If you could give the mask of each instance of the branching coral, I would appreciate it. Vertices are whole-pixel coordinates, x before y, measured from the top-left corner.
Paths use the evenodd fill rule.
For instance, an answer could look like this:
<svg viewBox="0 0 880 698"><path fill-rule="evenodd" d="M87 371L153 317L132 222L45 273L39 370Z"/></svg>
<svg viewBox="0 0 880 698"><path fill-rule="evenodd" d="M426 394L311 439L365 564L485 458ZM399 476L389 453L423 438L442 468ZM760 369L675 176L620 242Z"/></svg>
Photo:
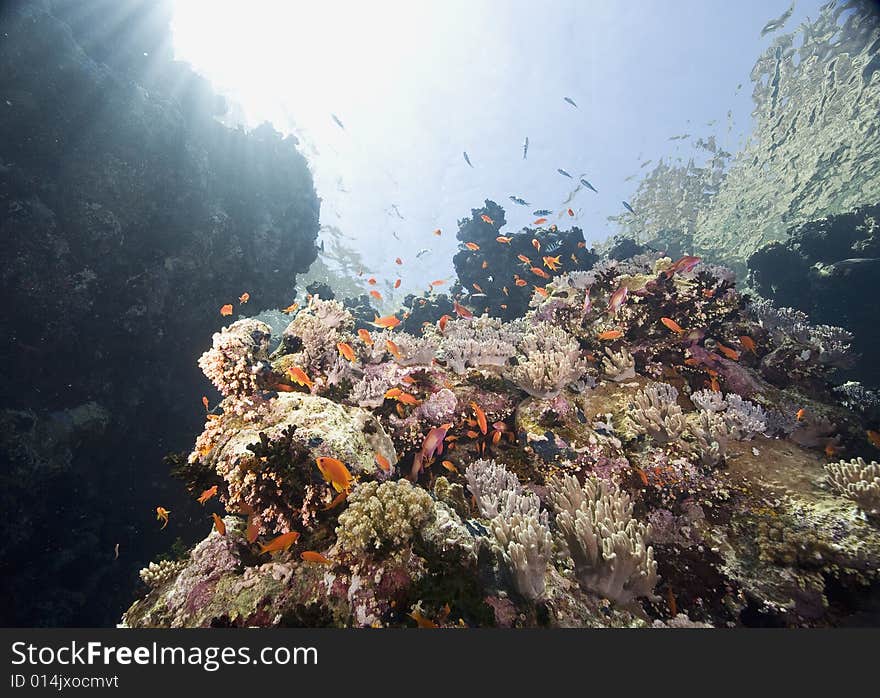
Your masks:
<svg viewBox="0 0 880 698"><path fill-rule="evenodd" d="M493 460L479 459L467 467L465 474L472 495L482 516L490 519L500 515L507 516L517 513L523 514L532 511L537 511L540 505L538 497L532 493L524 493L518 478L504 467Z"/></svg>
<svg viewBox="0 0 880 698"><path fill-rule="evenodd" d="M862 457L848 461L843 460L825 465L828 482L832 490L853 500L866 515L875 519L880 517L880 465L875 460L868 464Z"/></svg>
<svg viewBox="0 0 880 698"><path fill-rule="evenodd" d="M636 376L634 359L627 349L623 347L616 352L606 346L605 351L606 356L602 360L603 371L610 380L617 382L624 382L632 379Z"/></svg>
<svg viewBox="0 0 880 698"><path fill-rule="evenodd" d="M491 520L490 526L495 538L496 544L507 567L511 574L514 586L521 595L530 600L537 600L543 596L545 589L545 577L548 563L552 553L552 536L545 517L540 516L536 509L526 513L516 513L509 516L499 515Z"/></svg>
<svg viewBox="0 0 880 698"><path fill-rule="evenodd" d="M233 395L239 397L255 394L261 387L258 380L261 363L266 361L270 335L270 327L264 323L251 318L238 321L214 334L212 340L213 346L199 358L198 365L219 391L225 396Z"/></svg>
<svg viewBox="0 0 880 698"><path fill-rule="evenodd" d="M515 346L518 336L513 324L505 324L498 320L484 315L480 317L449 321L440 340L440 345L437 357L459 375L466 373L468 367L479 368L503 368L516 351ZM439 330L433 328L431 332L439 334Z"/></svg>
<svg viewBox="0 0 880 698"><path fill-rule="evenodd" d="M537 322L522 337L517 347L517 364L505 371L505 377L530 395L543 399L555 397L568 384L578 380L587 370L587 363L582 357L578 342L568 333L545 322Z"/></svg>
<svg viewBox="0 0 880 698"><path fill-rule="evenodd" d="M186 565L188 561L182 560L175 561L167 560L163 560L158 562L150 562L148 566L140 570L139 575L142 581L152 589L157 588L165 584L177 575Z"/></svg>
<svg viewBox="0 0 880 698"><path fill-rule="evenodd" d="M651 597L658 578L652 548L647 545L651 530L650 525L645 525L632 518L633 506L628 495L607 481L589 477L581 487L573 476L566 475L550 479L550 500L556 512L555 520L574 563L576 576L582 587L620 604L626 604L638 597Z"/></svg>
<svg viewBox="0 0 880 698"><path fill-rule="evenodd" d="M637 392L633 399L632 409L629 415L629 422L636 433L649 435L656 443L664 444L676 441L682 435L687 425L681 408L677 403L678 392L674 387L664 383L655 383Z"/></svg>
<svg viewBox="0 0 880 698"><path fill-rule="evenodd" d="M720 392L708 390L702 390L691 394L691 400L702 410L713 415L721 416L721 422L712 418L707 418L702 420L704 427L711 422L717 426L722 422L729 437L738 440L751 440L755 435L766 433L768 416L765 410L757 404L744 399L736 393L728 393L725 397Z"/></svg>

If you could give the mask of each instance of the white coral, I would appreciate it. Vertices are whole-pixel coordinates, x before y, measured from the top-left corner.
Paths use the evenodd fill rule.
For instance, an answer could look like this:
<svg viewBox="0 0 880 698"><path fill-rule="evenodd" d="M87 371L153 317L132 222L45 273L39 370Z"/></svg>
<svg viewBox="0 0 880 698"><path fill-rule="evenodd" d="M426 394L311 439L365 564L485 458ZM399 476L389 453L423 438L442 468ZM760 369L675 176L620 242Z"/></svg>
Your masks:
<svg viewBox="0 0 880 698"><path fill-rule="evenodd" d="M664 444L676 441L683 433L687 425L681 408L677 403L678 392L674 387L664 383L655 383L637 392L633 399L633 408L629 416L629 422L634 431L639 434L648 434L656 443Z"/></svg>
<svg viewBox="0 0 880 698"><path fill-rule="evenodd" d="M541 517L536 509L527 513L516 513L510 516L500 515L492 519L490 526L502 558L511 574L515 588L524 597L533 601L539 599L544 595L546 570L552 553L552 536L545 516Z"/></svg>
<svg viewBox="0 0 880 698"><path fill-rule="evenodd" d="M633 506L628 495L609 482L589 477L581 487L575 477L567 475L551 479L549 497L556 512L556 522L575 567L575 574L582 587L621 604L626 604L638 597L653 597L653 589L657 581L657 567L651 547L647 545L651 531L650 525L642 524L632 517Z"/></svg>
<svg viewBox="0 0 880 698"><path fill-rule="evenodd" d="M825 466L828 482L832 490L853 500L868 517L880 517L880 465L875 460L868 464L862 457L848 461L841 460L835 463L830 463Z"/></svg>
<svg viewBox="0 0 880 698"><path fill-rule="evenodd" d="M563 330L545 322L537 322L524 333L517 347L517 364L505 371L505 377L530 395L544 399L555 397L565 386L578 380L586 372L588 365L581 355L580 347L576 339Z"/></svg>

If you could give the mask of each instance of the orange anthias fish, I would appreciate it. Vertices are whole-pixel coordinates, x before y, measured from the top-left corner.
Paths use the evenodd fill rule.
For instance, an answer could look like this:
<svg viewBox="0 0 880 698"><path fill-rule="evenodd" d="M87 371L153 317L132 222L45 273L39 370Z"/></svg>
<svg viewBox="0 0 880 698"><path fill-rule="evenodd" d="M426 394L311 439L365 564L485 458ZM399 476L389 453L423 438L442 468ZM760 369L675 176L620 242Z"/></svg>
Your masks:
<svg viewBox="0 0 880 698"><path fill-rule="evenodd" d="M377 452L374 456L376 462L381 469L386 473L390 472L391 467L390 463L386 457Z"/></svg>
<svg viewBox="0 0 880 698"><path fill-rule="evenodd" d="M451 318L451 316L445 314L438 320L438 327L441 333L445 332L445 330L447 323Z"/></svg>
<svg viewBox="0 0 880 698"><path fill-rule="evenodd" d="M597 337L600 341L606 341L619 339L623 336L623 332L618 329L614 329L610 330L607 330L599 334Z"/></svg>
<svg viewBox="0 0 880 698"><path fill-rule="evenodd" d="M549 292L544 287L540 287L536 285L534 285L535 292L536 292L540 295L545 298L549 296Z"/></svg>
<svg viewBox="0 0 880 698"><path fill-rule="evenodd" d="M323 507L324 511L330 510L338 506L344 502L347 498L348 494L348 490L344 490L336 496L329 504Z"/></svg>
<svg viewBox="0 0 880 698"><path fill-rule="evenodd" d="M442 234L442 233L441 229L437 229L432 233L436 236L441 236Z"/></svg>
<svg viewBox="0 0 880 698"><path fill-rule="evenodd" d="M401 392L392 399L394 399L403 404L412 406L416 406L420 404L420 401L414 396L405 392Z"/></svg>
<svg viewBox="0 0 880 698"><path fill-rule="evenodd" d="M402 279L398 278L395 282L394 284L394 288L396 289L399 288L402 282Z"/></svg>
<svg viewBox="0 0 880 698"><path fill-rule="evenodd" d="M486 223L491 225L495 224L492 218L485 214L481 214L481 219Z"/></svg>
<svg viewBox="0 0 880 698"><path fill-rule="evenodd" d="M356 356L354 352L352 347L348 344L344 342L339 342L336 346L341 356L347 360L353 363L356 361Z"/></svg>
<svg viewBox="0 0 880 698"><path fill-rule="evenodd" d="M475 282L472 285L473 288L479 293L484 293L483 289Z"/></svg>
<svg viewBox="0 0 880 698"><path fill-rule="evenodd" d="M265 544L260 544L260 554L284 551L288 550L291 546L295 544L300 536L299 532L291 531L275 538Z"/></svg>
<svg viewBox="0 0 880 698"><path fill-rule="evenodd" d="M472 401L470 405L474 412L481 432L485 435L488 430L488 425L486 416L484 411L478 406L476 402Z"/></svg>
<svg viewBox="0 0 880 698"><path fill-rule="evenodd" d="M546 279L550 278L548 274L541 269L537 267L531 267L530 271L534 274L542 278Z"/></svg>
<svg viewBox="0 0 880 698"><path fill-rule="evenodd" d="M526 256L520 253L517 257L520 261L531 266L532 264L531 259Z"/></svg>
<svg viewBox="0 0 880 698"><path fill-rule="evenodd" d="M378 282L377 281L374 277L370 277L368 280L368 284L373 285L374 285Z"/></svg>
<svg viewBox="0 0 880 698"><path fill-rule="evenodd" d="M511 237L503 236L498 236L497 238L496 236L496 241L502 244L510 244L510 243L512 239Z"/></svg>
<svg viewBox="0 0 880 698"><path fill-rule="evenodd" d="M163 521L162 530L168 525L170 511L160 506L156 507L157 516L157 520Z"/></svg>
<svg viewBox="0 0 880 698"><path fill-rule="evenodd" d="M230 304L224 304L219 311L222 316L231 316L233 312L233 306Z"/></svg>
<svg viewBox="0 0 880 698"><path fill-rule="evenodd" d="M293 303L287 307L281 310L281 312L287 314L291 314L295 312L299 307L298 303L295 302Z"/></svg>
<svg viewBox="0 0 880 698"><path fill-rule="evenodd" d="M252 511L248 514L246 529L246 538L249 543L253 544L258 538L260 531L260 518Z"/></svg>
<svg viewBox="0 0 880 698"><path fill-rule="evenodd" d="M386 391L383 398L390 399L394 399L399 396L402 392L400 388L394 387Z"/></svg>
<svg viewBox="0 0 880 698"><path fill-rule="evenodd" d="M673 332L677 334L684 334L684 329L680 325L670 318L666 317L661 317L660 322L666 327Z"/></svg>
<svg viewBox="0 0 880 698"><path fill-rule="evenodd" d="M343 463L336 459L329 457L320 457L316 459L317 465L325 480L331 484L338 493L344 490L349 490L353 479L351 474Z"/></svg>
<svg viewBox="0 0 880 698"><path fill-rule="evenodd" d="M528 283L524 280L520 278L516 278L515 281L515 285L518 287L526 286L527 284Z"/></svg>
<svg viewBox="0 0 880 698"><path fill-rule="evenodd" d="M319 563L320 564L331 565L333 562L322 554L315 551L304 551L300 553L301 559L307 562Z"/></svg>
<svg viewBox="0 0 880 698"><path fill-rule="evenodd" d="M414 620L419 628L439 628L438 624L422 615L418 610L414 610L407 615Z"/></svg>
<svg viewBox="0 0 880 698"><path fill-rule="evenodd" d="M866 434L869 441L874 447L880 448L880 435L877 431L871 430L867 430Z"/></svg>
<svg viewBox="0 0 880 698"><path fill-rule="evenodd" d="M380 292L374 289L369 291L369 295L375 298L380 301L384 300Z"/></svg>
<svg viewBox="0 0 880 698"><path fill-rule="evenodd" d="M202 403L207 411L210 411L209 404L209 402L207 396L203 396L202 399Z"/></svg>
<svg viewBox="0 0 880 698"><path fill-rule="evenodd" d="M484 260L481 265L481 268L484 269L488 268L488 261L486 260Z"/></svg>
<svg viewBox="0 0 880 698"><path fill-rule="evenodd" d="M248 302L250 298L250 296L248 292L244 292L239 298L239 300L240 304L244 304Z"/></svg>
<svg viewBox="0 0 880 698"><path fill-rule="evenodd" d="M749 336L745 335L743 336L739 336L738 338L741 344L746 350L752 352L750 353L756 354L756 342Z"/></svg>
<svg viewBox="0 0 880 698"><path fill-rule="evenodd" d="M472 251L476 251L480 249L480 247L477 243L471 242L466 242L465 245L466 248Z"/></svg>
<svg viewBox="0 0 880 698"><path fill-rule="evenodd" d="M454 473L458 473L458 470L452 462L448 460L443 460L441 464L447 470Z"/></svg>
<svg viewBox="0 0 880 698"><path fill-rule="evenodd" d="M533 220L533 225L540 225L547 222L547 218L539 218L534 221Z"/></svg>
<svg viewBox="0 0 880 698"><path fill-rule="evenodd" d="M667 278L671 278L676 272L689 272L701 261L701 257L686 255L675 262L666 270L665 274Z"/></svg>
<svg viewBox="0 0 880 698"><path fill-rule="evenodd" d="M570 217L572 217L575 215L573 209L569 208L568 207L567 212Z"/></svg>
<svg viewBox="0 0 880 698"><path fill-rule="evenodd" d="M548 256L544 256L543 261L544 265L552 271L556 271L561 265L560 256L552 257Z"/></svg>
<svg viewBox="0 0 880 698"><path fill-rule="evenodd" d="M365 329L359 329L357 333L360 339L368 346L372 346L373 342L372 338L369 332Z"/></svg>
<svg viewBox="0 0 880 698"><path fill-rule="evenodd" d="M392 355L398 359L401 359L402 357L400 350L397 344L390 340L386 340L386 348Z"/></svg>
<svg viewBox="0 0 880 698"><path fill-rule="evenodd" d="M402 259L399 257L398 256L395 260L395 263L398 265L402 265L403 263Z"/></svg>
<svg viewBox="0 0 880 698"><path fill-rule="evenodd" d="M806 416L806 410L805 408L801 408L797 411L796 416L796 420L799 421L804 421Z"/></svg>
<svg viewBox="0 0 880 698"><path fill-rule="evenodd" d="M736 361L740 359L740 353L718 342L717 345L718 350L727 358Z"/></svg>
<svg viewBox="0 0 880 698"><path fill-rule="evenodd" d="M463 318L473 318L474 316L472 312L454 300L453 304L456 314Z"/></svg>
<svg viewBox="0 0 880 698"><path fill-rule="evenodd" d="M537 239L533 238L532 241L532 246L537 250L535 251L540 251L541 247L540 243Z"/></svg>
<svg viewBox="0 0 880 698"><path fill-rule="evenodd" d="M717 375L712 375L710 381L710 389L714 392L721 392L719 383Z"/></svg>
<svg viewBox="0 0 880 698"><path fill-rule="evenodd" d="M445 280L435 280L430 283L431 288L432 287L437 287L441 286L445 284Z"/></svg>
<svg viewBox="0 0 880 698"><path fill-rule="evenodd" d="M197 500L200 504L204 505L208 500L217 495L218 489L217 485L215 485L210 488L203 491Z"/></svg>
<svg viewBox="0 0 880 698"><path fill-rule="evenodd" d="M400 324L400 320L396 316L393 315L380 318L381 317L376 316L374 322L370 323L374 326L392 330Z"/></svg>
<svg viewBox="0 0 880 698"><path fill-rule="evenodd" d="M216 513L212 513L214 524L216 530L220 536L226 536L226 526L222 518Z"/></svg>
<svg viewBox="0 0 880 698"><path fill-rule="evenodd" d="M293 381L299 385L304 386L311 390L313 389L314 384L305 372L299 367L294 366L289 368L288 369L288 373Z"/></svg>

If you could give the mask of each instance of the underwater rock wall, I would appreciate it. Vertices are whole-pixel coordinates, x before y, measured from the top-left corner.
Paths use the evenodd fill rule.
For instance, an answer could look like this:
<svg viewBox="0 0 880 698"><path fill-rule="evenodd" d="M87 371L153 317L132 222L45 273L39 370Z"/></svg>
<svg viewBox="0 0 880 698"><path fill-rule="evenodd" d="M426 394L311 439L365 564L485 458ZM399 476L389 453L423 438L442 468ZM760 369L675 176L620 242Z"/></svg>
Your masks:
<svg viewBox="0 0 880 698"><path fill-rule="evenodd" d="M171 59L168 4L135 0L105 2L30 2L4 8L1 17L3 33L0 51L0 226L4 246L0 288L3 299L0 389L6 407L38 413L63 410L94 400L111 415L102 443L84 459L99 471L97 490L74 505L106 528L97 548L77 554L92 555L94 568L112 563L113 541L123 538L123 558L107 575L134 575L140 545L150 547L149 536L133 538L133 530L148 522L165 472L160 456L182 445L196 424L201 380L193 359L205 348L205 338L221 324L220 307L248 291L251 305L267 307L293 295L296 274L306 271L316 256L319 204L307 164L292 138L283 138L266 125L250 133L228 129L215 120L226 108L204 80ZM61 608L17 589L15 606L0 624L98 624L112 620L114 600L82 598ZM42 546L25 531L3 531L0 537L16 539L16 548L4 547L3 565L18 568L15 578L30 579L26 555L17 560L15 552ZM41 501L38 480L35 491L17 485L18 506L37 518L48 517L55 503ZM77 577L46 572L33 589L79 584ZM10 598L11 575L5 575L0 597ZM62 526L80 526L81 514L73 514Z"/></svg>

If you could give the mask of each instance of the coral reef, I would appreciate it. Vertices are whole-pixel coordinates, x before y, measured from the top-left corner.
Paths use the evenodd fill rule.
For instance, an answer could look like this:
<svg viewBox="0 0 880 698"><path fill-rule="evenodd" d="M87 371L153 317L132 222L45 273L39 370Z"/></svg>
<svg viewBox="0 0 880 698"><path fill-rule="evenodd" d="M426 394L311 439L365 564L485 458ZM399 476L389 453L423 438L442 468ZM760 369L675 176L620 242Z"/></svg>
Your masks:
<svg viewBox="0 0 880 698"><path fill-rule="evenodd" d="M867 516L875 518L880 517L880 464L873 460L869 465L862 457L848 461L841 461L829 464L825 466L828 476L828 483L833 490L853 500Z"/></svg>

